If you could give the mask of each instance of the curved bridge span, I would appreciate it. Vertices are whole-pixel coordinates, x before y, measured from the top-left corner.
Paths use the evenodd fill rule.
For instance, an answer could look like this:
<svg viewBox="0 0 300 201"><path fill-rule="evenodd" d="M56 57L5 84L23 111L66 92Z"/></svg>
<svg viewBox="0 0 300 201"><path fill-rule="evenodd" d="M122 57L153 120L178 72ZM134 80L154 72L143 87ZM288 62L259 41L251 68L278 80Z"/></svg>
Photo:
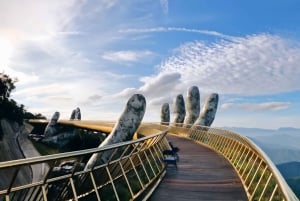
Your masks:
<svg viewBox="0 0 300 201"><path fill-rule="evenodd" d="M8 168L13 169L14 173L10 178L10 184L6 186L0 186L0 200L8 201L13 200L113 200L161 200L176 197L175 193L180 193L179 200L298 200L277 169L261 149L248 139L236 133L222 129L203 127L190 127L186 125L182 127L167 126L156 123L144 123L140 127L134 140L103 147L64 153L4 162L0 162L0 175ZM25 184L17 184L15 181L22 169L36 164L47 164L50 168L41 180ZM115 123L102 121L66 121L57 122L63 126L70 126L80 129L104 132L110 132ZM113 150L111 157L107 163L85 170L80 167L81 162L94 153L103 153L109 150ZM180 148L178 170L165 163L163 151L170 148L169 139ZM67 174L57 175L52 174L53 170L59 163L71 160L76 161ZM29 121L34 126L48 123L44 121L33 121ZM184 189L180 191L175 189Z"/></svg>
<svg viewBox="0 0 300 201"><path fill-rule="evenodd" d="M174 201L211 200L221 200L225 201L232 200L248 200L242 184L238 176L228 161L221 155L206 147L194 142L187 138L178 136L179 135L168 134L166 138L176 145L180 147L179 160L177 164L178 168L176 170L174 166L168 165L166 174L159 186L152 195L150 200L170 200Z"/></svg>

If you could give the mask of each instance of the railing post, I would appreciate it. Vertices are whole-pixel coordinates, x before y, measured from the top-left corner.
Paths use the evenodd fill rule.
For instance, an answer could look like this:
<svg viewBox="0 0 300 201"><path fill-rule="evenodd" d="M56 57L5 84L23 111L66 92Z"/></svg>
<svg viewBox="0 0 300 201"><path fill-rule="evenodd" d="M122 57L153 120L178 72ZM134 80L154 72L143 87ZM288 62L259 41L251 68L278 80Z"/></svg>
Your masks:
<svg viewBox="0 0 300 201"><path fill-rule="evenodd" d="M93 185L94 191L96 195L98 201L101 201L99 193L97 187L94 176L93 175L92 170L89 174Z"/></svg>
<svg viewBox="0 0 300 201"><path fill-rule="evenodd" d="M114 192L116 197L117 201L120 201L116 188L112 177L108 168L108 166L105 167L105 168L109 177L111 185L112 185L113 189Z"/></svg>
<svg viewBox="0 0 300 201"><path fill-rule="evenodd" d="M50 195L48 195L50 186L62 181L62 185L58 192L57 200L62 199L71 199L76 200L89 194L94 193L97 200L101 200L101 189L107 185L111 185L117 200L121 199L117 189L119 181L127 184L128 188L126 191L134 199L140 195L149 185L156 178L163 173L165 166L162 157L162 151L169 146L165 137L166 131L163 133L159 133L129 142L125 142L110 146L55 155L43 156L36 158L26 159L18 161L0 162L0 169L5 168L17 168L13 175L8 188L0 191L0 196L4 197L5 201L17 200L19 194L25 192L22 196L26 201L41 200L47 201ZM170 131L191 139L200 144L204 144L222 154L234 167L241 180L248 195L249 199L256 198L263 200L273 200L271 199L298 200L292 193L287 185L283 182L281 177L270 161L256 145L246 138L232 132L220 129L197 126L188 129L186 128L167 127L150 123L148 126ZM56 176L48 178L51 168L45 178L38 182L21 186L13 187L19 171L22 167L39 163L50 163L76 157L80 157L97 153L101 154L110 150L112 154L108 157L107 163L88 170L83 170L75 173L75 168L71 174ZM140 185L138 192L133 188L130 182L130 175L134 180L136 177ZM93 176L97 170L106 172L104 181ZM84 181L76 182L76 176L83 176ZM87 184L89 189L80 190L80 185L84 185ZM144 174L146 178L141 178ZM273 182L277 183L274 186ZM73 126L79 126L74 124ZM90 178L90 181L86 180Z"/></svg>

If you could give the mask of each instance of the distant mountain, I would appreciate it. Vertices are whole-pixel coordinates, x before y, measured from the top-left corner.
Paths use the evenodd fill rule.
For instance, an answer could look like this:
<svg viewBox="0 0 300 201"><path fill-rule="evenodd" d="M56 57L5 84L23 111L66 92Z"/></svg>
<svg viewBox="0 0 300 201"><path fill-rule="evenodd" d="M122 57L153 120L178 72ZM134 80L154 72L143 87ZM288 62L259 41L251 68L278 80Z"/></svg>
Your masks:
<svg viewBox="0 0 300 201"><path fill-rule="evenodd" d="M234 131L245 136L250 136L265 135L269 135L274 134L272 133L276 130L269 129L255 128L251 128L235 127L224 127L224 128L229 130Z"/></svg>
<svg viewBox="0 0 300 201"><path fill-rule="evenodd" d="M225 128L236 132L249 138L261 148L269 157L275 164L285 163L293 161L297 161L300 162L300 128L292 128L288 127L276 129L277 130L271 129L249 128L230 127Z"/></svg>
<svg viewBox="0 0 300 201"><path fill-rule="evenodd" d="M289 131L295 132L293 131L299 132L300 129L299 128L289 127L282 127L277 130L279 131L286 131L291 132Z"/></svg>
<svg viewBox="0 0 300 201"><path fill-rule="evenodd" d="M226 129L234 131L243 135L246 136L252 137L257 136L266 136L280 134L286 134L294 136L300 136L300 128L286 127L282 127L278 129L271 129L253 128L235 127L223 127Z"/></svg>
<svg viewBox="0 0 300 201"><path fill-rule="evenodd" d="M300 162L300 147L293 146L285 143L289 142L288 137L286 137L286 140L282 139L281 138L282 142L278 142L278 139L272 141L272 139L268 138L256 139L258 138L249 138L264 151L273 162L274 164L278 164L287 163L292 161L296 161ZM299 139L294 143L299 143L300 139Z"/></svg>
<svg viewBox="0 0 300 201"><path fill-rule="evenodd" d="M233 131L245 136L251 140L263 150L277 167L286 181L299 199L300 199L300 129L298 128L285 127L274 130L274 129L247 128L236 127L227 127L224 128Z"/></svg>
<svg viewBox="0 0 300 201"><path fill-rule="evenodd" d="M278 169L285 178L287 178L300 177L300 162L292 161L294 162L291 162L279 164L277 166Z"/></svg>
<svg viewBox="0 0 300 201"><path fill-rule="evenodd" d="M300 177L296 177L292 178L286 178L286 181L297 197L300 199Z"/></svg>
<svg viewBox="0 0 300 201"><path fill-rule="evenodd" d="M285 163L277 165L277 167L287 182L298 198L300 198L300 162L288 162L290 163Z"/></svg>

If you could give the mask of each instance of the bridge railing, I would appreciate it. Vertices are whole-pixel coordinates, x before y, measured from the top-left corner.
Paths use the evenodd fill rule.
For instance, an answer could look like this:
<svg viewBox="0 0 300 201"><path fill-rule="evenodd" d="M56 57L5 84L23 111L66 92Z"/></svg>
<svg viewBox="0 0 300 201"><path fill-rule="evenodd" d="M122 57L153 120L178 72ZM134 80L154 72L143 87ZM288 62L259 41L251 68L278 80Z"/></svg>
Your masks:
<svg viewBox="0 0 300 201"><path fill-rule="evenodd" d="M217 128L184 125L181 127L177 127L171 126L169 132L179 134L190 138L196 142L210 148L223 155L232 165L239 176L249 199L250 200L299 200L290 188L276 167L266 154L253 142L249 139L241 135L231 131Z"/></svg>
<svg viewBox="0 0 300 201"><path fill-rule="evenodd" d="M14 174L9 178L10 182L8 186L0 186L0 200L10 201L19 200L27 200L31 201L42 200L133 200L140 197L147 198L151 193L157 183L163 176L165 172L165 164L163 160L162 151L169 146L165 137L166 133L172 133L187 137L202 145L206 146L221 154L231 163L241 180L247 193L249 200L298 200L270 159L265 155L263 151L250 140L238 134L231 131L216 128L202 127L198 127L186 125L174 126L162 125L158 123L145 123L139 128L139 133L145 134L146 137L131 141L98 148L25 159L3 162L0 163L0 176L6 173L8 169L14 169ZM38 181L22 184L18 183L16 178L18 178L22 169L37 164L47 164L50 168L44 178ZM85 170L81 167L81 163L94 153L104 153L108 151L112 152L112 156L107 163L95 166L91 169ZM68 161L75 160L75 166L71 166L65 165L67 170L69 166L71 170L62 174L53 174L55 167L63 161Z"/></svg>
<svg viewBox="0 0 300 201"><path fill-rule="evenodd" d="M167 131L160 131L142 138L128 142L120 143L103 147L44 156L3 162L0 163L0 175L4 175L8 170L13 170L14 174L9 178L9 185L5 186L0 186L0 200L11 201L28 200L26 201L49 200L132 200L141 197L148 197L147 192L150 191L163 176L165 172L165 164L163 160L162 151L169 146L165 137ZM22 169L37 164L44 164L50 167L48 171L43 178L36 182L18 183L16 178L21 177L20 173ZM95 153L102 154L109 151L113 154L106 163L98 165L90 169L84 169L81 163ZM62 168L56 166L62 162L72 160L72 163L65 162L64 171L53 171Z"/></svg>

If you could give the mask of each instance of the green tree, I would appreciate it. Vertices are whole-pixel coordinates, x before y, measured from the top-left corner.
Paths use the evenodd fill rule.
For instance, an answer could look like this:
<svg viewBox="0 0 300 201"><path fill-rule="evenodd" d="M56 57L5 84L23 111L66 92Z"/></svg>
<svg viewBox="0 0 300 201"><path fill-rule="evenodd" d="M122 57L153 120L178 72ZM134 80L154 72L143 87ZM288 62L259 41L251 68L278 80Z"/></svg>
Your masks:
<svg viewBox="0 0 300 201"><path fill-rule="evenodd" d="M1 100L7 99L9 98L11 93L15 88L15 84L17 81L17 79L15 78L13 79L8 76L8 75L4 73L0 73L0 96Z"/></svg>
<svg viewBox="0 0 300 201"><path fill-rule="evenodd" d="M22 124L24 119L47 119L41 114L33 114L29 112L27 112L24 105L23 104L19 105L18 105L16 101L10 98L11 92L16 88L15 85L16 81L17 83L17 79L15 77L14 79L10 78L7 74L1 73L0 74L0 119L5 118L9 120L14 121L20 124Z"/></svg>
<svg viewBox="0 0 300 201"><path fill-rule="evenodd" d="M39 113L38 114L34 114L30 112L25 111L24 116L23 118L26 119L46 119L46 117Z"/></svg>

